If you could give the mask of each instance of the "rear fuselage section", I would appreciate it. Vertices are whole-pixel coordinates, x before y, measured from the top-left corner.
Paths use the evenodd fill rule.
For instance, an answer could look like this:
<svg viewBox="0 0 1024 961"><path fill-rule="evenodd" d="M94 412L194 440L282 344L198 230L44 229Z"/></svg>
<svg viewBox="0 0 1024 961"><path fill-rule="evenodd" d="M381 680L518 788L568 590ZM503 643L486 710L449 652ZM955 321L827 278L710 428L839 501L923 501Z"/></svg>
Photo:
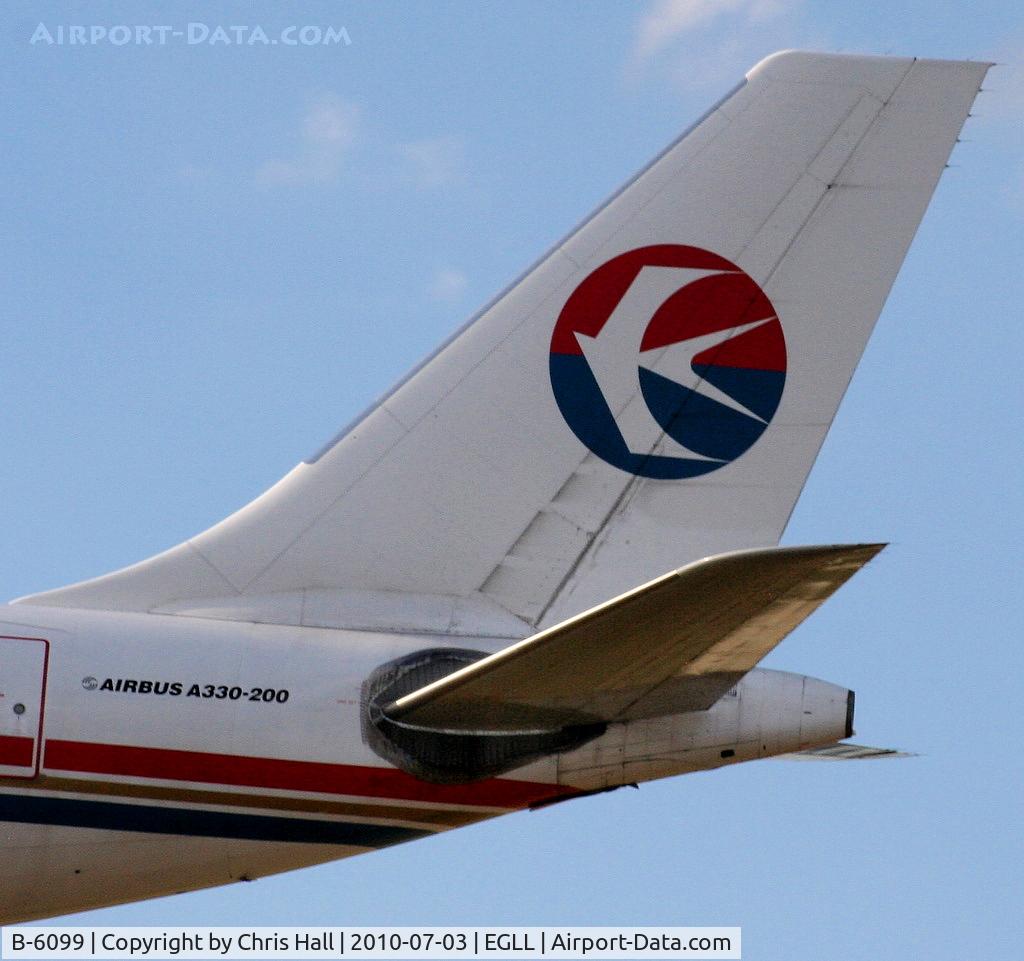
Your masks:
<svg viewBox="0 0 1024 961"><path fill-rule="evenodd" d="M16 606L0 609L0 826L5 879L0 889L0 924L243 880L376 849L575 794L831 743L846 735L846 691L831 684L773 671L755 670L710 710L608 725L606 733L575 751L543 758L501 776L464 784L433 784L399 770L374 753L361 737L362 684L379 664L422 649L447 645L495 652L508 640L331 630L165 616Z"/></svg>

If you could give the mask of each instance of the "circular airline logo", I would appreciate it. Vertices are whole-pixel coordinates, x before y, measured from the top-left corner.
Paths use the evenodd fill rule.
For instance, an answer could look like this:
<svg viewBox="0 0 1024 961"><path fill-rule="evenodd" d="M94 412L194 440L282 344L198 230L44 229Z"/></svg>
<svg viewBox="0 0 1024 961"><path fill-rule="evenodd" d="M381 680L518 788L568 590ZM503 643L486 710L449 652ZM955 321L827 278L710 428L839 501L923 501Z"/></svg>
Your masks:
<svg viewBox="0 0 1024 961"><path fill-rule="evenodd" d="M550 347L550 377L556 401L569 427L592 452L612 465L633 474L660 479L697 477L727 465L748 450L760 437L778 408L786 377L786 349L782 329L773 306L758 285L736 265L710 251L683 245L657 245L630 250L609 260L590 273L568 297L555 326Z"/></svg>

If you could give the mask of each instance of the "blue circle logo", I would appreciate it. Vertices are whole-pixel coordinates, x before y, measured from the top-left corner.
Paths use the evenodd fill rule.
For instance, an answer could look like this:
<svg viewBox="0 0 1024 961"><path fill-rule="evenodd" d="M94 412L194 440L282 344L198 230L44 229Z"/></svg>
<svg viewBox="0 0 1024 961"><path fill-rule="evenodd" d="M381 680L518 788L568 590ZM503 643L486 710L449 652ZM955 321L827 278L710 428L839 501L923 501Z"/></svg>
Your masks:
<svg viewBox="0 0 1024 961"><path fill-rule="evenodd" d="M631 474L658 479L698 477L727 465L747 451L763 433L779 406L786 378L786 348L782 328L771 302L753 279L726 258L694 246L656 245L631 250L612 258L589 274L568 297L554 328L550 351L550 376L556 402L571 431L599 458Z"/></svg>

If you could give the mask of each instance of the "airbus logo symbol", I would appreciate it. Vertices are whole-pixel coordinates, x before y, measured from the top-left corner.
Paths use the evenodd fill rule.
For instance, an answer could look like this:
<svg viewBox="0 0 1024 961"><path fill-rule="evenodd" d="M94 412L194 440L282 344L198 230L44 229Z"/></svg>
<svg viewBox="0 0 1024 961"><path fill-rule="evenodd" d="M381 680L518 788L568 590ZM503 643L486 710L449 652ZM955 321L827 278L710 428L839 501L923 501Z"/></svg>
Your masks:
<svg viewBox="0 0 1024 961"><path fill-rule="evenodd" d="M569 427L594 454L616 467L633 474L658 479L679 479L699 476L721 468L747 451L761 436L779 406L786 378L786 349L782 328L772 304L757 284L735 264L705 249L680 245L655 245L624 252L595 269L577 286L564 305L555 326L550 347L550 376L556 402Z"/></svg>

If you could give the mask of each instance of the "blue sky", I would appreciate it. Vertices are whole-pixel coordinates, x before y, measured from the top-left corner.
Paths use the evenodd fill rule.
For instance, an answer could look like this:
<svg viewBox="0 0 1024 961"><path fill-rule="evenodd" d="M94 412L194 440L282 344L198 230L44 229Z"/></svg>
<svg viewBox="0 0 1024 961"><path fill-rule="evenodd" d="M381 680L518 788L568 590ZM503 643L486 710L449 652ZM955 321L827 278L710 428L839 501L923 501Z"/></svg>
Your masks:
<svg viewBox="0 0 1024 961"><path fill-rule="evenodd" d="M918 759L868 764L753 763L524 814L289 876L79 916L94 924L583 923L742 924L746 959L1019 958L1021 869L1022 544L1021 234L1024 229L1024 19L1013 2L712 0L649 3L467 3L177 3L6 3L0 12L3 148L0 152L3 321L0 487L0 594L9 598L106 572L175 544L241 506L319 446L770 52L788 47L999 60L982 92L787 531L786 543L891 540L892 547L773 654L767 665L831 679L858 690L858 741L917 750ZM345 26L352 44L327 47L30 45L39 24L232 24Z"/></svg>

